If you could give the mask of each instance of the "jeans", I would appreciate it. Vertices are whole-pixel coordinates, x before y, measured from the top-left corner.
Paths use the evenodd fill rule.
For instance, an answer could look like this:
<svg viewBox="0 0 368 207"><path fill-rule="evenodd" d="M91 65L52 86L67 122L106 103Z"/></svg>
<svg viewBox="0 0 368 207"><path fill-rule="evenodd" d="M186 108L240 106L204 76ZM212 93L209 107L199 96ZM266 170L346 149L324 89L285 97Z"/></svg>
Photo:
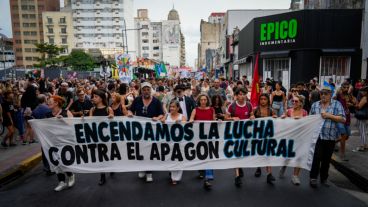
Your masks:
<svg viewBox="0 0 368 207"><path fill-rule="evenodd" d="M210 180L214 179L214 171L212 170L205 170L205 178L206 180Z"/></svg>
<svg viewBox="0 0 368 207"><path fill-rule="evenodd" d="M322 140L318 138L315 148L311 171L310 172L310 179L317 179L319 174L320 174L320 180L322 181L326 181L328 177L328 173L330 164L331 157L334 150L335 142L335 140Z"/></svg>
<svg viewBox="0 0 368 207"><path fill-rule="evenodd" d="M276 113L277 116L280 117L283 115L284 111L284 107L283 102L279 102L273 101L272 105L272 109L274 109Z"/></svg>

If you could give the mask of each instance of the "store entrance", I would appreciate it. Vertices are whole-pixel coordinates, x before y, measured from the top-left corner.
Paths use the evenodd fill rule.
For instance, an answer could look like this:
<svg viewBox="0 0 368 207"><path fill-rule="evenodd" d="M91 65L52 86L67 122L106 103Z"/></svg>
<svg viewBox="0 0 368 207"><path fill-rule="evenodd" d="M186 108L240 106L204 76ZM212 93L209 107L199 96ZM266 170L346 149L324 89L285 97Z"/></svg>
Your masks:
<svg viewBox="0 0 368 207"><path fill-rule="evenodd" d="M264 81L268 78L272 79L275 81L282 81L283 85L286 89L289 89L290 85L290 75L291 59L289 58L271 58L267 59L263 59L263 77Z"/></svg>
<svg viewBox="0 0 368 207"><path fill-rule="evenodd" d="M328 82L331 77L338 88L339 87L340 87L344 80L350 76L350 72L351 58L348 56L321 56L320 61L320 84L323 85L324 81Z"/></svg>

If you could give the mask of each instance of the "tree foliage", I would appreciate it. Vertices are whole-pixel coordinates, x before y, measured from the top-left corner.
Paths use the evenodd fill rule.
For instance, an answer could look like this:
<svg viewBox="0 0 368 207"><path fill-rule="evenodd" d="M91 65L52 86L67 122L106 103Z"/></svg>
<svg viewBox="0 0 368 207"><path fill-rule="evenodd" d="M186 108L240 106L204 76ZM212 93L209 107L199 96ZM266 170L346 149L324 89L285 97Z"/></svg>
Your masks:
<svg viewBox="0 0 368 207"><path fill-rule="evenodd" d="M87 71L93 70L95 64L93 58L87 53L82 50L72 50L72 52L65 58L64 62L74 70Z"/></svg>
<svg viewBox="0 0 368 207"><path fill-rule="evenodd" d="M38 64L35 64L36 67L41 67L54 66L59 64L60 62L60 58L59 60L58 56L63 50L64 49L53 44L45 43L37 43L35 44L36 48L36 51L41 54L41 58L38 58Z"/></svg>

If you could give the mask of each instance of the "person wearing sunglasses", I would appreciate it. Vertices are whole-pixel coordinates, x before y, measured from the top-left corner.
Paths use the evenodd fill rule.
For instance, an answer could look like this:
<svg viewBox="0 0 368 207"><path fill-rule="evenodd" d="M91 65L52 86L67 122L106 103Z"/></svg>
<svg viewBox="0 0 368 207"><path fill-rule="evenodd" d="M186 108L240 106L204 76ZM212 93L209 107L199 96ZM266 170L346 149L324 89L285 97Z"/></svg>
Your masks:
<svg viewBox="0 0 368 207"><path fill-rule="evenodd" d="M314 103L312 106L310 113L312 115L320 114L324 120L315 147L313 160L310 172L310 186L314 188L318 187L318 183L317 179L320 174L320 181L322 185L328 187L327 180L331 157L334 150L336 140L340 137L339 136L338 123L345 123L346 119L345 112L343 107L340 102L332 99L332 92L331 88L326 86L322 88L320 94L321 100Z"/></svg>
<svg viewBox="0 0 368 207"><path fill-rule="evenodd" d="M296 95L292 97L293 107L287 110L287 117L290 117L295 119L299 119L308 115L308 113L304 108L303 110L303 106L305 102L305 97L302 95ZM297 167L295 167L294 170L293 175L291 180L294 185L300 185L300 181L299 177L301 168ZM283 178L285 173L286 167L287 166L283 166L280 170L279 175L280 178Z"/></svg>

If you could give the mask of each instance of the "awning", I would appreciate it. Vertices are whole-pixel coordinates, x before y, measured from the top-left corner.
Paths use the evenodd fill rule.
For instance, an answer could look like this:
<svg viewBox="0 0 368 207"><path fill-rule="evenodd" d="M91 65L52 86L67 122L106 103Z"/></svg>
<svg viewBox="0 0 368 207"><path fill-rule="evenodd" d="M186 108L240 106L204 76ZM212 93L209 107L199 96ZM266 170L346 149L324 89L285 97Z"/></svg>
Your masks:
<svg viewBox="0 0 368 207"><path fill-rule="evenodd" d="M325 53L352 53L357 51L354 49L322 49L322 52Z"/></svg>
<svg viewBox="0 0 368 207"><path fill-rule="evenodd" d="M265 58L276 58L287 57L289 56L289 52L291 51L286 50L288 51L276 51L266 52L262 52L260 53L260 57Z"/></svg>

